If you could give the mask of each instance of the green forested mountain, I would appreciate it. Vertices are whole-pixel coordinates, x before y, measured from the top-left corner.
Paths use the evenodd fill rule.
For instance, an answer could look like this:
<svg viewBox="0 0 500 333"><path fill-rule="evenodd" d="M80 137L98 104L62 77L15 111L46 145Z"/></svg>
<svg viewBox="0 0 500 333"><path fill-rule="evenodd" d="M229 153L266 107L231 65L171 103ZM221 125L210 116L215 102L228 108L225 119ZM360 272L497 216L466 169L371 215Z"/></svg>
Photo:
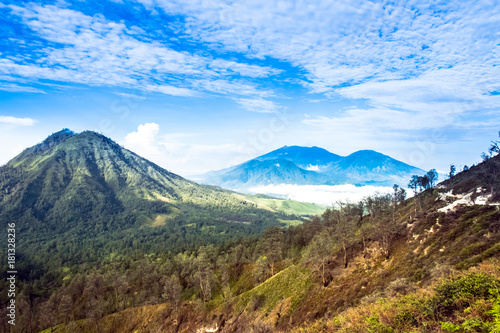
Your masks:
<svg viewBox="0 0 500 333"><path fill-rule="evenodd" d="M297 220L297 216L291 215L299 210L317 212L322 210L316 205L296 206L298 210L288 209L287 214L279 212L283 204L278 200L271 200L274 205L258 203L236 193L209 186L202 186L165 170L117 144L105 136L89 131L77 134L66 129L52 135L38 145L27 149L0 169L0 219L3 223L16 222L20 252L30 258L27 262L40 265L47 262L71 263L92 262L112 253L126 255L134 252L155 253L166 252L172 249L179 251L204 244L225 242L239 237L257 235L270 226Z"/></svg>

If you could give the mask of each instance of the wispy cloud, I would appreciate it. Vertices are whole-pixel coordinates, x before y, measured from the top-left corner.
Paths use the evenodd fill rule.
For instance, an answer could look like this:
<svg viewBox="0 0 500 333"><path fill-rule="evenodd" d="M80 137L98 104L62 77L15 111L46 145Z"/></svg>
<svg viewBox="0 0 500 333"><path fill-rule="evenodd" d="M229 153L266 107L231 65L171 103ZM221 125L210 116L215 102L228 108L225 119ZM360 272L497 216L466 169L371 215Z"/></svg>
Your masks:
<svg viewBox="0 0 500 333"><path fill-rule="evenodd" d="M37 121L37 120L30 118L20 118L9 116L0 116L0 123L22 126L30 126L34 125Z"/></svg>
<svg viewBox="0 0 500 333"><path fill-rule="evenodd" d="M235 99L236 102L241 105L247 110L249 111L261 113L274 113L280 110L283 107L271 101L259 98L257 99L250 99L242 98L240 99Z"/></svg>
<svg viewBox="0 0 500 333"><path fill-rule="evenodd" d="M302 70L303 79L299 81L311 92L367 100L377 106L400 108L411 111L429 109L440 111L450 107L465 112L472 109L480 112L486 107L498 107L498 100L486 94L490 91L499 91L500 68L497 63L500 47L498 43L498 27L500 23L500 7L489 1L447 3L443 5L421 0L410 3L384 4L367 0L341 1L320 0L315 2L301 0L277 3L272 1L254 0L241 2L184 0L137 0L150 9L163 9L167 14L188 16L184 32L196 41L202 41L217 48L223 45L224 49L244 54L248 57L264 59L269 57L285 61Z"/></svg>
<svg viewBox="0 0 500 333"><path fill-rule="evenodd" d="M12 92L18 92L39 93L45 93L44 91L30 86L24 86L13 83L4 82L0 82L0 90Z"/></svg>
<svg viewBox="0 0 500 333"><path fill-rule="evenodd" d="M32 59L0 59L0 72L13 77L20 76L34 80L45 79L57 81L81 83L97 86L114 86L140 89L178 96L195 96L193 89L204 89L203 85L196 84L202 79L212 83L224 79L227 86L231 86L233 77L261 78L279 74L280 70L269 67L260 66L204 56L178 51L156 41L144 41L148 35L138 36L138 28L129 28L123 23L108 20L101 15L89 16L78 11L50 6L29 4L25 7L13 5L8 6L13 14L21 18L22 22L45 41L44 45L32 51ZM260 94L254 84L253 90L247 89L247 94ZM241 84L236 82L233 90L237 90ZM213 89L208 92L218 92Z"/></svg>

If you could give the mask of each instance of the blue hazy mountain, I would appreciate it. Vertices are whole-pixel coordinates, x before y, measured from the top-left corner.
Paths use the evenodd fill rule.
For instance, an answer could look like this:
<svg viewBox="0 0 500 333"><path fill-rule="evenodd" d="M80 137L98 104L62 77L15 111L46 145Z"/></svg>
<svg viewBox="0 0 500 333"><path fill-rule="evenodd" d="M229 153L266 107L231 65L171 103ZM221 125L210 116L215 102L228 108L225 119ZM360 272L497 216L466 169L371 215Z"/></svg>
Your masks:
<svg viewBox="0 0 500 333"><path fill-rule="evenodd" d="M238 165L222 170L208 172L202 176L202 182L208 184L215 185L225 188L243 190L257 186L285 184L304 185L339 185L343 184L389 186L396 184L405 186L413 174L424 175L424 171L380 153L372 150L361 150L344 157L330 152L319 147L285 146Z"/></svg>
<svg viewBox="0 0 500 333"><path fill-rule="evenodd" d="M314 146L313 147L287 146L283 147L256 158L255 160L262 161L280 159L291 161L297 166L303 169L309 170L313 169L315 170L324 168L333 163L340 161L343 157L332 153L322 148Z"/></svg>

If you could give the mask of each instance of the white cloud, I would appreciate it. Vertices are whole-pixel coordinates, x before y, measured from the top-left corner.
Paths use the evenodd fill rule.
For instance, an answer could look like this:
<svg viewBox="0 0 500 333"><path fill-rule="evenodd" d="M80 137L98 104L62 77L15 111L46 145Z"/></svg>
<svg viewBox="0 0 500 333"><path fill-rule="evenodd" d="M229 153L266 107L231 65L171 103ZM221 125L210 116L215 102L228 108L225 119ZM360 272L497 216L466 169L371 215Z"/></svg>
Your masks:
<svg viewBox="0 0 500 333"><path fill-rule="evenodd" d="M37 120L30 118L20 118L9 116L0 116L0 123L22 126L33 126L37 121Z"/></svg>
<svg viewBox="0 0 500 333"><path fill-rule="evenodd" d="M199 79L192 82L193 86L198 89L216 93L225 95L228 94L232 94L248 96L258 96L263 97L272 96L272 92L264 90L259 90L256 85L250 82L242 82L237 80L213 79Z"/></svg>
<svg viewBox="0 0 500 333"><path fill-rule="evenodd" d="M81 83L97 86L117 86L131 88L136 88L178 96L195 96L192 86L203 89L204 85L194 84L201 80L207 81L208 88L211 81L224 80L226 88L220 93L241 89L241 83L236 82L235 87L231 88L233 77L261 78L281 73L276 69L203 56L177 51L155 41L149 42L143 41L145 32L137 28L128 28L125 24L107 20L101 15L89 16L75 10L59 8L55 6L42 6L34 4L29 4L25 7L13 5L8 6L15 15L19 16L26 25L49 43L44 47L37 50L30 61L21 59L1 59L0 72L12 77L19 76L36 80L47 79L58 81ZM243 93L260 95L259 91L254 85ZM213 89L206 90L212 92L220 92Z"/></svg>
<svg viewBox="0 0 500 333"><path fill-rule="evenodd" d="M161 134L160 127L157 123L147 123L139 126L137 131L129 133L125 138L124 142L124 146L139 155L150 160L166 169L183 176L195 175L204 173L211 170L221 169L228 166L226 162L234 160L236 156L243 156L244 153L239 145L235 144L226 144L214 145L191 143L187 142L187 138L197 135L186 133L179 133Z"/></svg>
<svg viewBox="0 0 500 333"><path fill-rule="evenodd" d="M236 102L244 107L246 110L254 112L263 113L274 113L280 110L282 107L278 105L272 101L261 99L262 98L256 99L252 99L243 98L239 99L235 99Z"/></svg>
<svg viewBox="0 0 500 333"><path fill-rule="evenodd" d="M271 185L254 187L249 189L250 192L272 195L283 198L304 202L308 202L330 206L341 200L346 200L352 202L356 202L361 200L365 197L377 193L392 193L392 187L385 187L365 186L357 187L353 185L338 185L334 186L320 185L301 185L281 184L279 185Z"/></svg>
<svg viewBox="0 0 500 333"><path fill-rule="evenodd" d="M184 32L193 39L220 48L260 59L273 58L290 63L302 70L306 80L301 83L313 93L325 93L329 96L340 94L348 98L365 99L376 108L385 107L430 113L453 109L458 113L474 110L483 114L486 108L499 108L498 98L487 94L492 91L499 91L500 68L498 64L498 27L500 23L500 7L490 1L466 2L450 2L440 5L421 0L390 4L384 4L367 0L343 1L320 0L316 1L299 0L283 2L260 0L239 1L163 0L137 0L150 9L162 8L167 13L187 16Z"/></svg>
<svg viewBox="0 0 500 333"><path fill-rule="evenodd" d="M22 86L17 84L11 83L0 82L0 90L12 92L20 92L39 93L45 93L45 92L39 89L33 87L27 86Z"/></svg>
<svg viewBox="0 0 500 333"><path fill-rule="evenodd" d="M174 87L175 86L163 85L149 85L145 86L146 90L154 92L158 92L169 95L178 96L195 96L196 92L190 89Z"/></svg>

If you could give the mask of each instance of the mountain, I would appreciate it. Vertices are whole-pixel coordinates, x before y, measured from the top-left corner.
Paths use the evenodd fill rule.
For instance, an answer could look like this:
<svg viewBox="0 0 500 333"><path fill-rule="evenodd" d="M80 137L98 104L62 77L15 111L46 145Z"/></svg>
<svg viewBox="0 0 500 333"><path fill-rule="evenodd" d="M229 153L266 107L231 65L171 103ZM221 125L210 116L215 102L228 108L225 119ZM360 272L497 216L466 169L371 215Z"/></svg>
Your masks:
<svg viewBox="0 0 500 333"><path fill-rule="evenodd" d="M245 236L257 235L271 225L286 225L288 220L297 221L296 211L321 212L321 207L309 204L291 204L275 199L258 202L253 198L217 188L194 183L168 171L124 148L105 136L89 131L78 134L66 129L50 136L41 143L25 150L0 169L0 219L2 223L15 222L19 238L19 246L25 254L30 253L37 263L48 261L76 262L97 260L113 252L129 253L134 250L149 252L166 251L173 248L184 249L200 244L219 243ZM52 250L45 252L52 245Z"/></svg>
<svg viewBox="0 0 500 333"><path fill-rule="evenodd" d="M404 163L394 159L388 156L372 150L360 150L349 155L343 158L336 163L331 165L325 173L332 176L339 175L345 179L344 181L355 184L382 184L390 186L396 183L405 187L411 175L417 174L422 176L425 172L423 170Z"/></svg>
<svg viewBox="0 0 500 333"><path fill-rule="evenodd" d="M415 174L420 175L426 174L423 170L396 160L386 155L370 150L361 150L344 157L332 153L322 148L316 147L285 146L276 150L243 163L223 170L209 172L201 177L203 183L220 186L220 187L245 191L252 187L283 184L306 185L339 185L344 184L390 186L394 184L406 185L410 177Z"/></svg>
<svg viewBox="0 0 500 333"><path fill-rule="evenodd" d="M332 153L322 148L314 146L309 148L297 146L285 146L256 158L258 161L281 159L291 161L299 167L307 170L311 169L320 170L330 164L340 161L343 157Z"/></svg>
<svg viewBox="0 0 500 333"><path fill-rule="evenodd" d="M500 156L496 156L406 200L396 199L390 194L376 194L365 200L362 208L354 204L331 210L300 225L284 230L272 228L259 237L230 244L217 252L211 247L200 247L196 252L135 262L115 261L86 276L69 277L65 285L38 303L50 311L56 320L42 324L42 328L59 333L68 332L200 332L306 332L498 332L500 328L500 171ZM113 306L117 299L127 301L128 307ZM92 290L88 285L103 292L97 297L90 297ZM274 270L270 270L270 256L275 256ZM66 298L66 306L53 307L61 300ZM65 321L66 308L70 308L72 317ZM157 297L153 301L143 295ZM33 316L45 317L34 311ZM252 259L244 253L253 253Z"/></svg>

